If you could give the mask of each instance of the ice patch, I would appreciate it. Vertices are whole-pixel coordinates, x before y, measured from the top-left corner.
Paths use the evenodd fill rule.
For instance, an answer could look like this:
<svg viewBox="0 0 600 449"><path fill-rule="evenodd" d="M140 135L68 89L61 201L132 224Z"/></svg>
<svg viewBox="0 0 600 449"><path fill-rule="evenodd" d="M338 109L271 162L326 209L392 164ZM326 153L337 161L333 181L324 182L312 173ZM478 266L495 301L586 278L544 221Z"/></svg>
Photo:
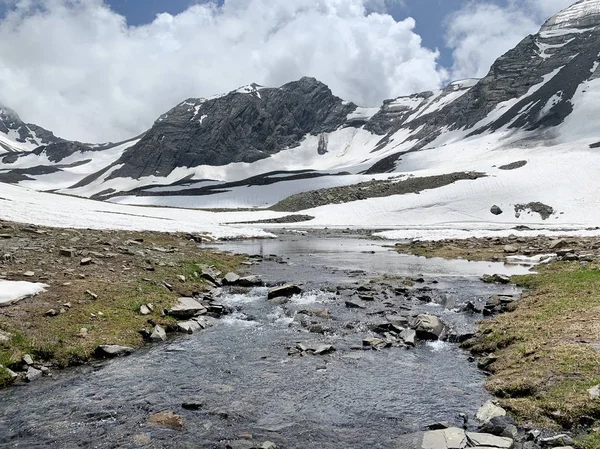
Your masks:
<svg viewBox="0 0 600 449"><path fill-rule="evenodd" d="M34 283L22 281L12 281L0 280L0 306L12 304L17 302L27 297L35 295L44 291L49 285L38 283Z"/></svg>

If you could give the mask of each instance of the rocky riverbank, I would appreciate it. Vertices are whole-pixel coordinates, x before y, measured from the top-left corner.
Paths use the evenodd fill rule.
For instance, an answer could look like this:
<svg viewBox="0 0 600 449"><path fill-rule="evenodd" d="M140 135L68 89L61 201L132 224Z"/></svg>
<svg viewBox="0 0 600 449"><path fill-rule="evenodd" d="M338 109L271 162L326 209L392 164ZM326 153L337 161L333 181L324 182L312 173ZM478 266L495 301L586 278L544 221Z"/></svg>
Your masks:
<svg viewBox="0 0 600 449"><path fill-rule="evenodd" d="M198 243L205 237L192 235L143 232L101 231L45 228L2 222L0 226L0 280L38 283L46 286L46 290L38 295L4 303L0 310L0 387L16 382L30 382L51 374L54 369L81 364L96 359L128 354L149 341L163 341L170 332L192 332L205 328L227 311L217 301L222 274L254 263L244 257L199 248ZM260 282L249 277L247 282Z"/></svg>
<svg viewBox="0 0 600 449"><path fill-rule="evenodd" d="M473 313L503 313L492 319L483 321L480 329L474 337L461 344L478 357L478 366L489 373L487 388L497 397L499 402L520 425L527 429L546 428L569 433L563 438L550 441L540 440L546 447L573 445L577 447L593 449L600 447L600 395L598 391L600 387L600 342L597 323L600 319L600 238L550 238L546 237L524 238L512 236L505 238L496 238L418 242L396 245L395 250L431 257L460 257L475 260L503 261L510 263L527 258L543 263L536 268L539 274L512 277L490 276L484 280L491 282L513 283L525 289L523 298L508 305L500 298L479 308L472 306Z"/></svg>

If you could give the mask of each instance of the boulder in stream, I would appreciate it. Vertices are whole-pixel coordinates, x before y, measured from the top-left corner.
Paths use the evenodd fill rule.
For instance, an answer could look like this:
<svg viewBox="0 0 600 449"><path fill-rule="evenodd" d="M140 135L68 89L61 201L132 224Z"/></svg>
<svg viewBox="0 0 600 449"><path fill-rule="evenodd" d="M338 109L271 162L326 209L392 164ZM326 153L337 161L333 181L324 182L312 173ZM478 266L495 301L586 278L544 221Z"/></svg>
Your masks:
<svg viewBox="0 0 600 449"><path fill-rule="evenodd" d="M268 299L272 299L280 297L290 297L294 295L302 293L302 289L298 286L294 284L286 284L281 286L275 287L270 289L268 293Z"/></svg>
<svg viewBox="0 0 600 449"><path fill-rule="evenodd" d="M425 340L438 340L444 331L446 326L438 317L426 314L423 314L418 316L412 321L411 326L416 332L417 339Z"/></svg>
<svg viewBox="0 0 600 449"><path fill-rule="evenodd" d="M96 358L112 358L130 355L130 354L134 352L134 349L130 347L117 345L101 345L96 348L95 353Z"/></svg>

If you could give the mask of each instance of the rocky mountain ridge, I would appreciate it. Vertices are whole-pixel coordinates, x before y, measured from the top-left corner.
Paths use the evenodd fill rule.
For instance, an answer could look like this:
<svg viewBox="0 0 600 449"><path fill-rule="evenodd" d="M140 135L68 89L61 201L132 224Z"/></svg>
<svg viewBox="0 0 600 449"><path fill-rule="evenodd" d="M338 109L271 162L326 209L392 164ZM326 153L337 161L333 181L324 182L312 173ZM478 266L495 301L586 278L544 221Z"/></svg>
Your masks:
<svg viewBox="0 0 600 449"><path fill-rule="evenodd" d="M576 109L588 116L597 88L593 82L600 77L600 1L581 0L548 20L537 34L525 37L517 46L499 58L484 78L453 82L443 89L386 100L380 108L362 108L336 97L327 86L313 78L304 78L277 88L267 88L253 84L221 96L205 99L188 99L158 118L150 130L132 141L100 146L63 141L15 119L16 114L0 114L0 139L18 135L16 142L41 145L31 152L17 152L6 143L1 148L12 153L1 158L0 179L35 188L103 199L116 197L151 196L211 195L233 192L236 187L271 184L278 179L288 187L303 177L324 179L318 184L295 185L290 194L312 188L366 181L355 177L404 172L402 161L408 154L482 138L498 135L494 144L500 148L510 145L549 145L582 139L596 139L593 123L567 123ZM259 198L253 204L275 203L282 198L263 201Z"/></svg>

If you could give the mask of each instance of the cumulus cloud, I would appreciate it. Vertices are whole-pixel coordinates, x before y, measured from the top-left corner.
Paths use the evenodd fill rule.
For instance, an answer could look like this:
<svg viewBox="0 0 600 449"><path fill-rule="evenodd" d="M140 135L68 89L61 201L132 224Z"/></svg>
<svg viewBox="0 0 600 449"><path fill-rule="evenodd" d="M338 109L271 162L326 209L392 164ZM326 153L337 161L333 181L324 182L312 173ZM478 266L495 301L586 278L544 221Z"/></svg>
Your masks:
<svg viewBox="0 0 600 449"><path fill-rule="evenodd" d="M18 111L25 120L42 125L67 138L88 141L114 141L133 136L147 129L158 116L184 99L226 92L252 82L274 87L303 76L313 76L328 84L337 95L362 105L376 105L386 98L438 87L444 81L445 72L437 67L437 53L422 46L421 38L414 31L414 19L398 21L384 12L387 3L400 0L226 0L222 6L212 3L195 4L179 15L161 14L150 24L133 28L101 0L19 0L0 23L0 102Z"/></svg>
<svg viewBox="0 0 600 449"><path fill-rule="evenodd" d="M562 9L572 4L575 0L511 0L504 6L488 1L471 1L466 4L458 11L450 16L447 21L447 44L453 51L454 64L451 71L452 78L479 77L485 76L495 59L513 47L527 35L537 32L542 24L550 17Z"/></svg>

